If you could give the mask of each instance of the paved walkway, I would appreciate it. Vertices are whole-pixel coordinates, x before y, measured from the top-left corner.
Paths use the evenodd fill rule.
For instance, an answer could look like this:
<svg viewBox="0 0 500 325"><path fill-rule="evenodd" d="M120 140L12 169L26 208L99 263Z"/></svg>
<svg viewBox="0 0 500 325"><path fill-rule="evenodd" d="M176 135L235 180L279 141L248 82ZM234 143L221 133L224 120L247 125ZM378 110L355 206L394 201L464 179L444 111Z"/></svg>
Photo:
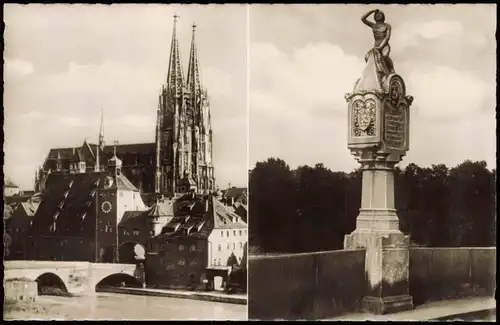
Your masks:
<svg viewBox="0 0 500 325"><path fill-rule="evenodd" d="M367 320L372 321L418 321L433 320L447 318L455 318L459 319L462 314L481 312L487 310L492 310L496 309L496 302L495 298L489 297L472 297L468 298L431 302L418 306L412 310L392 314L382 315L372 315L365 313L359 313L347 314L337 317L329 319L327 320L347 321L345 320L358 321L363 321Z"/></svg>
<svg viewBox="0 0 500 325"><path fill-rule="evenodd" d="M247 305L247 295L241 294L228 294L221 292L214 291L208 292L203 292L176 290L145 288L137 288L107 287L105 288L100 288L98 292L104 292L119 293L139 295L156 296L162 297L179 298L192 299L227 303Z"/></svg>

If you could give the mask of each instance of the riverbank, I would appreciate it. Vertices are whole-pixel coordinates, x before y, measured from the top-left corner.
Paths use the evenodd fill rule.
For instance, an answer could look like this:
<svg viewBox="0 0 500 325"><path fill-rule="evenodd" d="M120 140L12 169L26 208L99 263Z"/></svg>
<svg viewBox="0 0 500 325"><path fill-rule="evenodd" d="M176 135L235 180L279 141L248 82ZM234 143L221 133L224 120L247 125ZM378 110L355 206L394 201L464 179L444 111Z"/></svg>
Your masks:
<svg viewBox="0 0 500 325"><path fill-rule="evenodd" d="M96 291L101 292L137 295L150 296L174 298L189 299L233 304L246 305L247 303L247 295L237 294L228 294L216 292L199 292L175 290L160 289L142 288L104 287L103 287Z"/></svg>
<svg viewBox="0 0 500 325"><path fill-rule="evenodd" d="M31 302L25 301L20 301L4 300L4 320L44 320L61 319L65 319L69 316L63 313L52 305L51 304L38 301Z"/></svg>

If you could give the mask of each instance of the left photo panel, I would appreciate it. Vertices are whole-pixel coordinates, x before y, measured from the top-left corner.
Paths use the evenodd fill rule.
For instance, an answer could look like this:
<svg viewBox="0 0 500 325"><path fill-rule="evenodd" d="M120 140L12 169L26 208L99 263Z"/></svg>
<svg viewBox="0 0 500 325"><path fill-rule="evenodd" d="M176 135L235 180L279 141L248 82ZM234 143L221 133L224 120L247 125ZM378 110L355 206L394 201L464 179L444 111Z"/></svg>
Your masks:
<svg viewBox="0 0 500 325"><path fill-rule="evenodd" d="M247 276L248 90L248 5L16 5L4 5L4 219L4 318L12 320L44 319L73 320L247 320Z"/></svg>

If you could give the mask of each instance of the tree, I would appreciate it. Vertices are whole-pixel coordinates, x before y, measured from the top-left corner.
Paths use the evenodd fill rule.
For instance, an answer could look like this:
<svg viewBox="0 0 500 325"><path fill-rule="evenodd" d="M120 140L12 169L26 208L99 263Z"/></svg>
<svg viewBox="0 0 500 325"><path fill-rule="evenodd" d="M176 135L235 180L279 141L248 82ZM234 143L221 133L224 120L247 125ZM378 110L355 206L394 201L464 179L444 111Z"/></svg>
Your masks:
<svg viewBox="0 0 500 325"><path fill-rule="evenodd" d="M293 175L289 167L283 160L276 158L271 158L264 162L258 162L250 174L249 185L249 199L251 206L249 210L250 228L250 246L258 246L265 251L284 251L291 246L290 243L293 239L291 235L291 228L295 213L293 205L294 193L294 188Z"/></svg>

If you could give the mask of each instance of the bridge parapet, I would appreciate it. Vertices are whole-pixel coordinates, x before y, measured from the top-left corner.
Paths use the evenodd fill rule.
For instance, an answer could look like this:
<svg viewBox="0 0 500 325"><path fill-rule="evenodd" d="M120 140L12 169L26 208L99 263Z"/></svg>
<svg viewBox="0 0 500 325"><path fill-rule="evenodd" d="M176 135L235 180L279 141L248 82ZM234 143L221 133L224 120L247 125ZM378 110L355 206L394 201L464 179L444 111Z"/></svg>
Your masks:
<svg viewBox="0 0 500 325"><path fill-rule="evenodd" d="M48 273L55 275L60 279L69 293L77 295L91 295L95 293L95 286L106 277L116 274L125 274L135 278L136 264L122 264L100 263L57 261L6 261L4 264L4 279L24 277L32 280L36 280L42 275Z"/></svg>

